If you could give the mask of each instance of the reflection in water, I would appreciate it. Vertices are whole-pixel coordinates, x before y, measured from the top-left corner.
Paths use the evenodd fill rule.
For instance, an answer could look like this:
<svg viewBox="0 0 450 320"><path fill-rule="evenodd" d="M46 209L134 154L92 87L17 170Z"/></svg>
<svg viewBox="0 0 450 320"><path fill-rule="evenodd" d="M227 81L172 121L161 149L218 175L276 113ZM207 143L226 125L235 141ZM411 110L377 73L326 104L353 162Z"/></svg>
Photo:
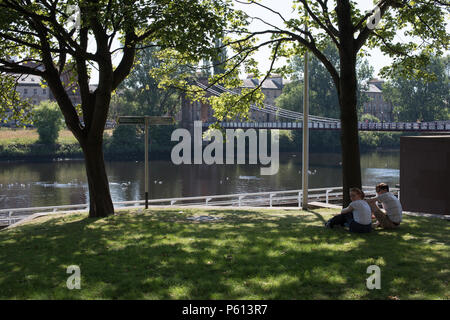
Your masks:
<svg viewBox="0 0 450 320"><path fill-rule="evenodd" d="M260 176L260 165L175 165L168 161L155 160L150 162L150 199L189 196L195 196L297 189L301 189L301 154L282 154L280 158L279 172L272 176ZM0 166L0 208L32 207L87 203L89 198L83 161L63 161L30 163L20 162L3 162ZM144 189L144 163L140 161L116 161L105 163L113 201L122 201L143 199ZM381 152L361 155L361 162L364 185L374 185L380 182L385 182L391 185L399 183L399 152ZM310 188L341 186L340 154L310 154Z"/></svg>

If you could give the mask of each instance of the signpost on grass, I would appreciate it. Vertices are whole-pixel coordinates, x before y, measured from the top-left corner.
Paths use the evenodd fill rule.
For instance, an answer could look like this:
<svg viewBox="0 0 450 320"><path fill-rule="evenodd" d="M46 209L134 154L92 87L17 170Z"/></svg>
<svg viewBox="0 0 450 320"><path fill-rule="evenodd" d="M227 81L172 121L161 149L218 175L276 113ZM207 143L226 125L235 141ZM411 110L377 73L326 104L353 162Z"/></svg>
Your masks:
<svg viewBox="0 0 450 320"><path fill-rule="evenodd" d="M148 130L150 125L169 125L174 123L174 119L172 117L162 116L119 116L118 119L118 125L145 125L145 208L148 209L149 183L149 174L148 151L148 142L149 134Z"/></svg>

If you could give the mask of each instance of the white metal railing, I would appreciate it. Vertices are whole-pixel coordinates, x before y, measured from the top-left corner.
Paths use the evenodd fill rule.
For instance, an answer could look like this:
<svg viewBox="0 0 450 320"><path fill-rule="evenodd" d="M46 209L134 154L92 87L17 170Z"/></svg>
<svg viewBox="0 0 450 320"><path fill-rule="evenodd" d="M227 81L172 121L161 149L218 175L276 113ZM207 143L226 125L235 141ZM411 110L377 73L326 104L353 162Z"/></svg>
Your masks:
<svg viewBox="0 0 450 320"><path fill-rule="evenodd" d="M215 195L188 197L184 197L157 199L148 199L149 204L165 206L197 206L201 205L214 207L215 206L267 206L271 207L275 205L298 203L301 208L302 196L302 189L297 190L274 191L221 195ZM88 210L90 204L76 204L74 205L53 206L22 208L0 209L0 225L9 225L17 222L35 213L42 213L66 211L73 210ZM322 201L328 204L332 200L340 200L342 197L342 187L329 187L327 188L321 188L309 189L309 193L308 198L309 202L314 201ZM133 200L131 201L122 201L113 203L116 208L123 207L144 205L145 200ZM375 194L375 187L363 186L363 191L369 196ZM391 188L392 192L397 193L400 199L400 190L397 188Z"/></svg>

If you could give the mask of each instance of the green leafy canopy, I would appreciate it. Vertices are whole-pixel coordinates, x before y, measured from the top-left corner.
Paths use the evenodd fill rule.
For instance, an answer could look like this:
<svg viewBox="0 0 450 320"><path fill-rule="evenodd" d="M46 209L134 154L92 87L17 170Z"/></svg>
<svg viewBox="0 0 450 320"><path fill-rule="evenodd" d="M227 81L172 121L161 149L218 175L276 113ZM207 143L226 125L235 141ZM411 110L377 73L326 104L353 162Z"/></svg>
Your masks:
<svg viewBox="0 0 450 320"><path fill-rule="evenodd" d="M3 99L12 86L7 74L35 74L44 78L52 91L71 86L69 82L78 84L82 98L81 108L77 111L75 106L69 106L67 97L62 93L54 93L67 122L73 124L68 127L80 138L83 134L78 131L79 124L76 119L80 114L90 124L93 120L95 112L88 105L100 97L89 91L89 81L93 69L98 69L100 82L98 90L101 95L115 90L131 71L136 51L151 46L156 46L162 50L171 50L194 57L210 56L215 48L210 42L223 33L224 28L232 13L230 0L180 0L176 1L162 0L141 0L137 1L123 0L69 0L65 1L53 0L16 1L0 0L0 71ZM9 96L7 102L2 102L0 112L10 111L12 105L17 103L17 96ZM70 71L71 77L64 82L58 78L66 71ZM122 58L117 66L112 66L112 58L117 55Z"/></svg>
<svg viewBox="0 0 450 320"><path fill-rule="evenodd" d="M374 13L359 11L356 1L340 0L333 1L321 0L314 1L294 0L292 9L295 14L292 18L284 17L275 6L258 1L244 0L235 0L249 9L245 11L237 11L228 22L227 32L222 39L222 48L227 48L230 54L225 63L224 72L209 77L209 85L217 83L229 88L237 88L242 84L239 77L242 72L253 74L264 79L275 72L286 76L293 71L289 63L294 57L301 56L308 50L321 62L330 74L337 88L340 77L340 61L335 62L327 49L331 42L341 54L349 51L353 55L362 57L368 55L368 49L378 48L393 60L393 64L382 69L382 75L387 76L400 73L406 77L414 77L431 81L434 76L426 67L432 55L441 55L448 49L449 35L446 30L449 13L449 6L445 1L421 0L416 1L392 0L373 1L380 10L380 18L375 28L368 27ZM250 104L255 103L260 105L264 97L258 87L252 91L242 90L240 97L225 94L220 98L208 97L189 81L196 77L191 72L174 78L167 76L172 68L181 63L190 64L199 71L197 60L191 56L179 55L171 51L162 51L159 57L167 63L153 73L161 78L161 86L174 86L185 89L190 99L203 99L212 105L219 120L245 116ZM270 67L266 74L260 71L253 53L265 46L271 47ZM259 16L252 16L252 7L265 10L283 23L278 25ZM250 30L250 23L257 19L264 27L259 30ZM280 59L287 59L287 64L280 67L274 67ZM339 15L337 7L348 7L347 11ZM270 36L270 40L258 40L262 35Z"/></svg>

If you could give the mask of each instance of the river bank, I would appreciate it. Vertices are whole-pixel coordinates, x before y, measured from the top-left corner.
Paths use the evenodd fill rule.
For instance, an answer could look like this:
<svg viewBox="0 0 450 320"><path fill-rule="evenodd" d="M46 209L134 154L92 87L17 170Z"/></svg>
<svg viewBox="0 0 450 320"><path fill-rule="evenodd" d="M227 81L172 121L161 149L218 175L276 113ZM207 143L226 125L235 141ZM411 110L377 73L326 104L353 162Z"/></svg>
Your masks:
<svg viewBox="0 0 450 320"><path fill-rule="evenodd" d="M61 130L58 139L55 144L49 145L40 143L38 134L36 129L18 129L0 128L0 161L49 161L65 159L83 159L83 153L79 144L73 135L69 130ZM143 142L129 137L114 140L112 128L109 130L105 130L103 147L105 160L130 160L141 161L144 157L144 146ZM340 153L340 145L334 140L338 140L338 132L334 132L331 137L322 137L322 135L329 135L329 132L317 132L313 131L311 136L310 147L310 153ZM158 139L150 139L150 158L157 160L169 160L172 148L177 142L170 141L170 132L163 132L162 136L159 132L155 133L159 135ZM301 139L291 131L281 130L280 132L279 153L294 153L301 150ZM380 152L388 151L395 152L399 152L399 143L395 142L379 146L367 144L365 138L361 142L361 153ZM160 141L169 141L164 143ZM361 135L365 137L365 133Z"/></svg>
<svg viewBox="0 0 450 320"><path fill-rule="evenodd" d="M52 145L46 145L38 143L24 144L18 144L0 145L0 162L9 161L24 161L28 162L43 161L75 160L84 159L84 155L80 146L77 142L73 143L64 143ZM122 151L119 150L115 151L109 150L104 148L104 154L105 160L144 160L144 152L135 151L137 152ZM153 150L151 156L153 159L170 160L170 152L163 150Z"/></svg>
<svg viewBox="0 0 450 320"><path fill-rule="evenodd" d="M50 161L68 159L75 160L84 158L82 150L79 144L73 135L69 130L61 130L57 142L51 145L39 143L39 136L36 129L18 129L0 128L0 161L26 161L30 162L37 161ZM142 160L144 156L143 148L119 148L111 143L113 130L105 130L104 139L104 150L105 160ZM150 149L154 152L150 155L154 159L170 159L170 152L167 147L162 148L157 145L153 145Z"/></svg>

